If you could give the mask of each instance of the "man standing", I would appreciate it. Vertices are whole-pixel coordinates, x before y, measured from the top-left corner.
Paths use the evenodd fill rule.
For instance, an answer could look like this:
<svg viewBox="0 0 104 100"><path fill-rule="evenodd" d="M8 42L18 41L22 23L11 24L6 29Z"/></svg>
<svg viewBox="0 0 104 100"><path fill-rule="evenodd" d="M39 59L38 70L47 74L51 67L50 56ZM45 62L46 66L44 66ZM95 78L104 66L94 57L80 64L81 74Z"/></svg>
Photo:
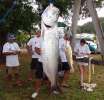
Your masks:
<svg viewBox="0 0 104 100"><path fill-rule="evenodd" d="M21 85L21 82L19 78L19 74L18 69L19 65L20 65L18 56L20 52L20 50L19 46L15 41L15 36L11 34L9 34L8 37L8 42L5 43L3 47L3 53L6 57L6 61L7 73L7 78L6 76L8 83L9 81L10 85L9 84L7 85L11 86L11 83L14 75L15 81L16 79L16 84L19 85Z"/></svg>
<svg viewBox="0 0 104 100"><path fill-rule="evenodd" d="M27 49L32 58L31 63L30 71L29 76L29 80L31 81L32 80L35 68L38 62L39 54L37 54L35 50L35 46L40 42L40 38L41 32L40 31L36 32L36 35L32 38L31 38L27 44Z"/></svg>
<svg viewBox="0 0 104 100"><path fill-rule="evenodd" d="M68 59L67 59L65 51L67 45L67 47L70 47L70 42L68 37L66 33L65 36L62 38L60 38L59 43L59 51L61 63L61 66L58 66L62 68L58 68L62 71L64 71L64 74L63 79L61 85L63 87L69 87L67 83L67 82L69 78L70 71L73 72L74 72L74 70L73 66L69 65L68 63Z"/></svg>

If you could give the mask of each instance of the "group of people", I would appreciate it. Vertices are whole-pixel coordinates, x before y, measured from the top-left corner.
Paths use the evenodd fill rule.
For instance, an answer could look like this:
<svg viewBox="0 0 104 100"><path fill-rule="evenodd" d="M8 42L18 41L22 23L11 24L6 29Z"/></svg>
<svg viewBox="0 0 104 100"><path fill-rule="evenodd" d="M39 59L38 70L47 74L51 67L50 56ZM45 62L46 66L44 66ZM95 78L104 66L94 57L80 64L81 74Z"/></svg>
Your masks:
<svg viewBox="0 0 104 100"><path fill-rule="evenodd" d="M31 69L29 77L29 80L32 80L32 76L34 76L31 74L34 74L34 69L35 71L35 75L36 79L35 84L35 93L33 93L32 97L35 98L39 93L40 88L43 81L47 84L48 88L50 88L50 83L46 76L43 72L42 58L41 55L41 39L40 34L41 36L40 32L37 32L35 37L29 40L29 42L27 44L27 48L29 53L31 54L32 58L31 65ZM64 87L68 87L67 81L69 78L70 67L67 60L65 52L65 45L67 40L67 44L70 45L70 43L69 38L68 40L66 33L65 36L63 38L59 39L59 53L60 57L59 58L59 66L58 70L60 71L64 71L63 79L60 85L60 86ZM53 91L54 93L58 93L58 91ZM74 70L73 67L72 70Z"/></svg>
<svg viewBox="0 0 104 100"><path fill-rule="evenodd" d="M42 83L44 82L50 90L50 82L47 77L43 71L43 67L42 62L43 61L41 55L41 43L42 41L41 36L41 32L37 32L34 37L29 40L27 44L27 48L28 52L31 56L32 60L31 59L30 70L28 80L33 80L33 78L34 74L36 78L35 82L34 91L36 91L32 94L32 98L34 98L38 96ZM19 46L15 41L15 36L10 34L8 36L8 41L4 44L3 49L3 53L6 57L6 71L7 75L6 78L8 82L11 82L14 77L16 81L16 84L20 86L22 83L21 79L20 81L18 66L20 65L18 57L21 51ZM59 62L58 71L60 72L64 72L63 77L61 83L59 82L58 86L61 88L62 87L68 88L69 86L67 82L69 79L69 77L70 71L74 72L74 68L68 64L68 62L65 51L66 45L69 46L70 46L70 39L66 33L64 36L64 37L59 39ZM73 52L75 55L77 60L83 59L89 56L90 52L89 48L84 39L82 39L79 44L76 45ZM85 66L89 65L88 64L83 62L78 62L80 74L80 84L81 88L83 88L84 78L84 74ZM51 91L56 94L60 92L58 91L54 90L56 91Z"/></svg>

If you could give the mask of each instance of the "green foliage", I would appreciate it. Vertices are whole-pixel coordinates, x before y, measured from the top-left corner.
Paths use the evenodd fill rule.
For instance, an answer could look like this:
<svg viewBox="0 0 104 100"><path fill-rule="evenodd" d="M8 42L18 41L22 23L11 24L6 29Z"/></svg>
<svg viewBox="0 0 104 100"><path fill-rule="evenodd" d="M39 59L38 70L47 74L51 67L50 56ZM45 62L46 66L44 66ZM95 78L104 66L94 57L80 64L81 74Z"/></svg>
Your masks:
<svg viewBox="0 0 104 100"><path fill-rule="evenodd" d="M85 32L89 33L93 33L91 32L95 33L95 30L92 22L89 22L83 25L84 26L79 26L78 30L79 30L80 33L87 33ZM103 32L104 30L104 18L100 18L100 21L102 26Z"/></svg>
<svg viewBox="0 0 104 100"><path fill-rule="evenodd" d="M79 29L78 29L80 33L88 33L95 32L94 28L93 23L89 22L89 23L82 25L84 26L79 26Z"/></svg>
<svg viewBox="0 0 104 100"><path fill-rule="evenodd" d="M5 20L5 23L1 25L0 26L0 30L6 30L8 32L15 32L15 33L19 30L23 30L29 32L33 29L33 24L35 23L36 25L39 21L40 23L40 17L38 13L37 12L33 12L32 9L32 8L29 4L28 0L15 0L18 2L15 8L7 17ZM54 0L54 5L55 5L60 9L61 13L67 14L69 8L70 9L71 9L74 2L74 0ZM0 18L3 17L3 16L11 6L13 1L14 0L5 0L5 2L1 2L0 0ZM43 11L49 3L49 1L47 0L36 0L38 4L38 5L42 5ZM104 0L97 0L96 3L97 5L101 5L101 2L104 1ZM81 4L83 5L85 1L86 0L82 0L82 3Z"/></svg>
<svg viewBox="0 0 104 100"><path fill-rule="evenodd" d="M29 38L28 34L24 33L20 33L22 34L17 34L16 37L17 42L22 43L26 43L29 39Z"/></svg>
<svg viewBox="0 0 104 100"><path fill-rule="evenodd" d="M102 5L103 7L102 2L104 2L104 0L95 0L96 6L98 7L102 7Z"/></svg>
<svg viewBox="0 0 104 100"><path fill-rule="evenodd" d="M70 8L71 10L74 3L75 0L54 0L54 5L60 9L60 13L67 14L68 14L68 11ZM83 17L87 17L90 16L89 11L86 6L86 0L81 0L81 4L80 15L81 13ZM41 12L44 10L49 3L49 0L35 0L37 1L40 6L41 4L40 9L42 9L42 11ZM94 0L94 2L97 8L98 7L102 7L103 5L102 6L102 1L104 1L104 0ZM42 8L41 7L42 5Z"/></svg>
<svg viewBox="0 0 104 100"><path fill-rule="evenodd" d="M54 5L60 9L61 13L66 14L68 13L68 9L71 9L72 8L73 0L54 0ZM35 0L40 4L41 4L43 9L41 10L44 10L49 3L49 0Z"/></svg>
<svg viewBox="0 0 104 100"><path fill-rule="evenodd" d="M60 9L61 13L67 14L68 9L71 9L72 7L73 2L72 1L74 0L56 0L55 5Z"/></svg>
<svg viewBox="0 0 104 100"><path fill-rule="evenodd" d="M11 13L8 13L10 14L6 17L5 21L6 22L1 25L0 26L0 30L2 30L6 29L8 33L9 32L14 32L16 33L19 29L22 30L29 32L33 29L33 24L37 24L39 22L40 18L38 14L38 13L33 12L32 9L32 8L29 4L25 3L23 3L25 2L23 1L28 2L28 0L18 0L16 1L18 2L16 6ZM5 14L8 10L10 7L7 3L6 5L5 2L1 2L3 3L0 3L0 14L1 16L5 15Z"/></svg>
<svg viewBox="0 0 104 100"><path fill-rule="evenodd" d="M6 17L5 22L4 24L0 25L0 31L3 31L1 30L6 31L2 33L12 32L17 33L18 30L22 30L28 32L30 32L33 28L33 24L36 24L40 22L40 14L39 16L38 12L34 12L33 13L32 8L29 4L28 0L15 0L19 3L17 3L15 9L13 9L13 11ZM53 0L55 1L54 4L56 6L60 9L61 13L67 14L68 13L68 9L71 9L74 2L74 0ZM6 2L1 2L0 0L0 17L1 19L10 7L11 7L13 0L3 0ZM41 5L42 7L42 12L45 9L49 2L47 1L49 0L36 0L38 5ZM97 5L97 6L101 5L101 2L104 1L104 0L98 0L95 2ZM82 3L80 4L84 5L85 0L82 0ZM83 29L85 30L84 27Z"/></svg>

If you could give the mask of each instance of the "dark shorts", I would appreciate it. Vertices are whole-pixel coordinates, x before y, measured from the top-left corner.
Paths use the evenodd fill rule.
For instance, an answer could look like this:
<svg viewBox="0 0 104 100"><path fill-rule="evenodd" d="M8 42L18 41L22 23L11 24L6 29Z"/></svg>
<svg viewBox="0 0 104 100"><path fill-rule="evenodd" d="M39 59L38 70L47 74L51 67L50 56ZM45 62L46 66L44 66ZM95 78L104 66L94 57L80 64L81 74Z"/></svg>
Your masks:
<svg viewBox="0 0 104 100"><path fill-rule="evenodd" d="M38 62L38 58L32 58L31 65L30 69L32 70L36 69L37 64Z"/></svg>
<svg viewBox="0 0 104 100"><path fill-rule="evenodd" d="M87 62L88 63L89 62L89 58L87 57L83 57L85 58L76 58L76 61L79 62Z"/></svg>
<svg viewBox="0 0 104 100"><path fill-rule="evenodd" d="M77 63L77 64L82 66L82 65L86 67L87 65L88 67L89 62L89 58L85 57L83 58L78 58L76 59Z"/></svg>
<svg viewBox="0 0 104 100"><path fill-rule="evenodd" d="M65 71L70 70L70 66L69 66L68 62L63 62L59 64L59 71Z"/></svg>
<svg viewBox="0 0 104 100"><path fill-rule="evenodd" d="M38 62L36 66L36 67L35 71L36 69L35 73L35 77L38 79L43 79L43 64L40 62Z"/></svg>

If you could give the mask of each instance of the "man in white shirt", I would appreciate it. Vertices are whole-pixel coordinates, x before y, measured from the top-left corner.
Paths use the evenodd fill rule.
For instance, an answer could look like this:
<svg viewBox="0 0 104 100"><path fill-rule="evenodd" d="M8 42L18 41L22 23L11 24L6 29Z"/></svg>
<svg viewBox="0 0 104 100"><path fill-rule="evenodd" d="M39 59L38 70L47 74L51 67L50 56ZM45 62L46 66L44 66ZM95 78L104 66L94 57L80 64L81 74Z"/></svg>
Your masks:
<svg viewBox="0 0 104 100"><path fill-rule="evenodd" d="M91 52L87 44L86 45L86 41L83 39L81 39L80 42L80 44L77 44L74 49L75 55L77 60L78 60L77 64L78 62L80 73L80 83L82 89L83 87L84 77L85 75L84 76L85 72L85 66L88 66L88 63L82 62L80 61L83 60L86 58L88 58Z"/></svg>
<svg viewBox="0 0 104 100"><path fill-rule="evenodd" d="M40 35L41 35L40 31L35 33L37 34L32 38L31 38L27 44L27 49L32 58L31 63L30 71L29 76L29 80L32 80L33 74L38 61L39 55L40 54L36 53L35 48L36 45L39 45L41 37L40 39Z"/></svg>
<svg viewBox="0 0 104 100"><path fill-rule="evenodd" d="M58 66L61 67L58 69L62 69L60 70L64 71L64 75L63 80L61 84L62 87L68 87L67 82L66 84L67 80L68 82L70 69L74 71L73 67L72 69L71 67L68 63L65 51L66 46L70 46L70 40L69 42L68 37L66 33L63 39L62 37L59 41L59 51L61 63L62 66Z"/></svg>
<svg viewBox="0 0 104 100"><path fill-rule="evenodd" d="M35 76L36 78L34 88L35 88L35 92L32 94L32 98L36 98L38 95L40 90L41 84L42 86L43 74L43 66L42 62L41 49L41 38L40 41L39 40L37 44L36 44L34 49L37 54L38 54L38 61L35 67Z"/></svg>
<svg viewBox="0 0 104 100"><path fill-rule="evenodd" d="M35 78L36 78L34 87L35 91L32 95L32 98L36 98L38 95L40 91L40 89L42 85L43 81L44 81L44 82L48 87L49 89L50 87L50 83L48 79L43 71L43 60L41 55L41 51L42 39L40 39L40 43L39 41L35 46L35 51L39 56L38 57L38 61L35 68Z"/></svg>
<svg viewBox="0 0 104 100"><path fill-rule="evenodd" d="M7 73L7 79L8 83L10 81L12 81L13 76L15 76L16 82L17 85L21 85L19 78L19 74L18 69L19 65L20 65L18 56L20 52L20 50L19 45L13 40L15 40L15 36L11 34L9 34L8 37L8 42L5 43L3 47L3 53L6 57L6 61Z"/></svg>

